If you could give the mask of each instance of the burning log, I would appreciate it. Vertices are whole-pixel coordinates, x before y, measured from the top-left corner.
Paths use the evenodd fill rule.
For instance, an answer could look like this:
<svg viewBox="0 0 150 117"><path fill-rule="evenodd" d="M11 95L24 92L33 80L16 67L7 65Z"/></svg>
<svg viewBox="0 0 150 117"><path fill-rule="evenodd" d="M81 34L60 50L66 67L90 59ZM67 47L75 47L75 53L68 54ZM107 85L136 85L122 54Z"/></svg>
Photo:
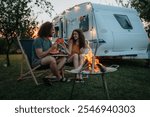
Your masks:
<svg viewBox="0 0 150 117"><path fill-rule="evenodd" d="M98 65L100 69L101 72L106 72L106 67L100 63Z"/></svg>
<svg viewBox="0 0 150 117"><path fill-rule="evenodd" d="M104 65L102 65L100 62L99 64L96 64L96 66L98 66L98 68L96 68L96 71L94 70L94 67L92 66L92 69L89 69L89 66L88 66L89 63L87 60L82 67L82 69L79 71L86 70L86 71L90 71L91 73L94 73L94 72L100 72L101 71L101 72L106 72L107 69L106 68ZM95 65L94 65L95 66ZM98 69L99 68L99 69Z"/></svg>
<svg viewBox="0 0 150 117"><path fill-rule="evenodd" d="M106 67L100 63L98 58L94 56L91 50L88 52L89 53L85 55L84 59L88 65L88 69L86 69L93 73L96 72L100 72L98 71L105 72L106 71ZM85 68L85 65L84 66Z"/></svg>

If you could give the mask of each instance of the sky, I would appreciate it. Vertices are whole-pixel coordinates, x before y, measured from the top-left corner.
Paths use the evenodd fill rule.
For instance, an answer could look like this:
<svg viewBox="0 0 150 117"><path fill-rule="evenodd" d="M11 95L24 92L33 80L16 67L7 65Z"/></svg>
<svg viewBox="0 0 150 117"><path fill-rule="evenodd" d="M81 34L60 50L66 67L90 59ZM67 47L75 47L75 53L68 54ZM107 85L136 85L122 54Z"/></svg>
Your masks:
<svg viewBox="0 0 150 117"><path fill-rule="evenodd" d="M73 5L79 4L84 2L88 2L99 3L103 4L116 5L115 0L50 0L50 1L54 8L54 12L52 12L52 17L49 17L48 14L44 13L38 16L37 21L41 22L40 23L48 21L52 21L52 20L56 15L61 13L65 10L69 8L75 6Z"/></svg>

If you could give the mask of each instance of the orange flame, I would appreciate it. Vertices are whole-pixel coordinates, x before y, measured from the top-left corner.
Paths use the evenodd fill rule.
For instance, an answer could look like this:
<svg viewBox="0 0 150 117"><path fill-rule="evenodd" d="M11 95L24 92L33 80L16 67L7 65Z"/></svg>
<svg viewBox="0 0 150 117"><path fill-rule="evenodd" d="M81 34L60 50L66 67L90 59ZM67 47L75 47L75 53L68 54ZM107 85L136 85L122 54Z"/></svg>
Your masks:
<svg viewBox="0 0 150 117"><path fill-rule="evenodd" d="M93 55L91 48L88 53L85 55L84 60L87 61L88 61L88 69L91 73L93 68L94 72L99 72L100 70L98 66L99 63L100 65L99 59ZM93 65L95 67L92 67L92 63Z"/></svg>

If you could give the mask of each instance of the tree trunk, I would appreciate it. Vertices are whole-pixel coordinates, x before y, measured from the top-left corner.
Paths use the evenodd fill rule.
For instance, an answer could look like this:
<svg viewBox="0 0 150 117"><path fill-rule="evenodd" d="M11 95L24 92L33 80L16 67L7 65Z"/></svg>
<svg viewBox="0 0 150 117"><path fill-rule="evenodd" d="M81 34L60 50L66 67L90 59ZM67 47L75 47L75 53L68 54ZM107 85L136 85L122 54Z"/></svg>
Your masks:
<svg viewBox="0 0 150 117"><path fill-rule="evenodd" d="M6 51L6 55L7 67L11 66L10 65L10 61L9 54L10 48L13 42L13 38L8 39L8 35L6 33L6 38L5 39L7 43L6 47L7 45ZM11 35L11 37L12 37L12 36Z"/></svg>
<svg viewBox="0 0 150 117"><path fill-rule="evenodd" d="M6 53L6 57L7 67L11 66L10 65L10 61L9 54L10 46L8 38L6 38L7 44ZM7 36L6 35L6 37L7 37Z"/></svg>
<svg viewBox="0 0 150 117"><path fill-rule="evenodd" d="M7 67L11 66L10 65L10 63L9 52L10 48L8 44L7 46L8 46L6 51L6 55Z"/></svg>

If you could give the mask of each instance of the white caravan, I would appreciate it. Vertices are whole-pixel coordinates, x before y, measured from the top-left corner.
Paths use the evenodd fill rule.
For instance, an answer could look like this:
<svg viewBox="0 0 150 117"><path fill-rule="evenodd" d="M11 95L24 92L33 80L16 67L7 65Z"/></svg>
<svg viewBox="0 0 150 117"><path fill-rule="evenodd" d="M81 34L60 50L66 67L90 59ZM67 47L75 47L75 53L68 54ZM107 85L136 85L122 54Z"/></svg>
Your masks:
<svg viewBox="0 0 150 117"><path fill-rule="evenodd" d="M87 40L89 40L91 48L92 48L93 52L96 56L134 56L139 58L141 57L146 58L146 50L148 42L148 37L146 33L139 17L136 11L136 10L128 8L119 7L115 6L110 6L86 2L65 10L64 12L57 16L53 19L53 23L56 31L55 36L56 37L60 37L65 39L66 40L70 37L73 30L78 28L82 29Z"/></svg>

